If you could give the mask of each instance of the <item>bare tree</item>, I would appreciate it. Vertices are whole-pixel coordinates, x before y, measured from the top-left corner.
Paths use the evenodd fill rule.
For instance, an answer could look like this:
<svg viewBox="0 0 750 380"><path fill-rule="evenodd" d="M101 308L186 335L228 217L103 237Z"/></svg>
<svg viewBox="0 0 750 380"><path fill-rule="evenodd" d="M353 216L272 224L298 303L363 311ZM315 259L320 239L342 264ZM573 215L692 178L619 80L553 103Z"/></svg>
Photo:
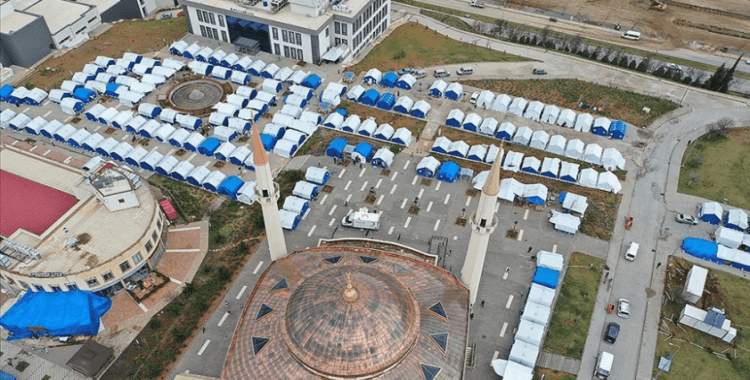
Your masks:
<svg viewBox="0 0 750 380"><path fill-rule="evenodd" d="M701 153L697 153L693 158L694 163L698 165L700 165L705 162L705 155Z"/></svg>
<svg viewBox="0 0 750 380"><path fill-rule="evenodd" d="M702 176L701 176L695 172L691 172L689 175L689 181L688 185L693 184L691 183L700 184L702 181Z"/></svg>
<svg viewBox="0 0 750 380"><path fill-rule="evenodd" d="M728 129L732 128L735 122L731 119L726 117L713 122L706 125L706 132L713 135L722 136L726 136Z"/></svg>

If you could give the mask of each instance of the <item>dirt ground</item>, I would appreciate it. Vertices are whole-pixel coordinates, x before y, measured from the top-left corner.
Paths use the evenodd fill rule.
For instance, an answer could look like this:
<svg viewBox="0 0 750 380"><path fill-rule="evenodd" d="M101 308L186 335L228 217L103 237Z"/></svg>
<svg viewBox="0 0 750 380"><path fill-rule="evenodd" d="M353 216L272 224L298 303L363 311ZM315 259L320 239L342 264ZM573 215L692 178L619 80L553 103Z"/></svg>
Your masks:
<svg viewBox="0 0 750 380"><path fill-rule="evenodd" d="M63 80L72 78L73 73L80 71L86 63L93 61L97 56L105 56L117 59L122 57L123 53L130 52L144 54L157 51L183 36L187 31L186 20L183 16L164 20L149 20L125 21L114 24L109 30L59 57L53 57L38 65L38 71L23 83L31 82L34 86L48 90L59 87Z"/></svg>
<svg viewBox="0 0 750 380"><path fill-rule="evenodd" d="M563 2L555 0L524 0L525 5L547 9L571 15L583 15L592 21L620 24L623 30L635 28L643 32L645 36L661 41L652 48L673 48L689 46L695 49L712 51L727 47L736 49L741 47L749 40L741 38L723 35L692 27L676 25L677 20L687 20L697 24L711 25L746 32L750 30L750 5L747 0L679 0L680 3L745 15L736 17L708 12L703 10L695 10L675 5L669 5L666 11L649 10L650 0L641 0L624 2L620 0L570 0ZM652 44L641 40L639 44L648 45ZM520 3L520 0L512 0L511 3Z"/></svg>

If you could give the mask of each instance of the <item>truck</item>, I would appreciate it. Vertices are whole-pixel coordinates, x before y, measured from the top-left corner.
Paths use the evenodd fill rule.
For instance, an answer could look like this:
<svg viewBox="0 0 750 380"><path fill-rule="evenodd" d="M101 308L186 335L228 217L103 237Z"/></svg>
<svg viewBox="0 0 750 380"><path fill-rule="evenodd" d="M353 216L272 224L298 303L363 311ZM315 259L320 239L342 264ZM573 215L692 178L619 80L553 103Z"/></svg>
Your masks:
<svg viewBox="0 0 750 380"><path fill-rule="evenodd" d="M470 6L479 8L483 8L485 7L485 3L477 0L471 0L470 2Z"/></svg>
<svg viewBox="0 0 750 380"><path fill-rule="evenodd" d="M367 208L360 208L360 209L346 216L342 219L341 224L344 227L372 230L379 231L380 223L380 214L375 212L369 212Z"/></svg>
<svg viewBox="0 0 750 380"><path fill-rule="evenodd" d="M613 363L614 355L603 350L597 359L596 366L594 372L594 377L597 379L606 380L610 374L611 369Z"/></svg>

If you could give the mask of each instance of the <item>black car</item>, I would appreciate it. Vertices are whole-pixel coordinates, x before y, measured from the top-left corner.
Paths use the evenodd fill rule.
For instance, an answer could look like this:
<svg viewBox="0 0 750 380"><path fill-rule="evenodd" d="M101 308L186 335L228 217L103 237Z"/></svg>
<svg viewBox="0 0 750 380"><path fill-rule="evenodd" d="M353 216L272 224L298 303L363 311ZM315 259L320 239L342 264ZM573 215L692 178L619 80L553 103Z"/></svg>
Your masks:
<svg viewBox="0 0 750 380"><path fill-rule="evenodd" d="M546 70L542 69L534 69L533 72L534 75L545 75L547 74Z"/></svg>
<svg viewBox="0 0 750 380"><path fill-rule="evenodd" d="M614 344L619 334L620 330L620 325L614 322L610 322L607 326L606 331L604 338L604 341L611 344Z"/></svg>

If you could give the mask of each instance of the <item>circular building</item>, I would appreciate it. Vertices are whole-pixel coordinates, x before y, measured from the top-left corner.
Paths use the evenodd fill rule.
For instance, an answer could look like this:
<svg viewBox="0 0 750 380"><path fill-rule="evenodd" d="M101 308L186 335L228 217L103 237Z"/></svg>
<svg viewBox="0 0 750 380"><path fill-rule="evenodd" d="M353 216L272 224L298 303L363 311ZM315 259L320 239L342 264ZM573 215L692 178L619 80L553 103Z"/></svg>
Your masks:
<svg viewBox="0 0 750 380"><path fill-rule="evenodd" d="M222 379L272 378L277 379L454 379L462 377L467 339L468 291L451 273L417 259L378 250L357 248L321 247L298 252L272 263L259 280L243 313L241 324L234 337Z"/></svg>

